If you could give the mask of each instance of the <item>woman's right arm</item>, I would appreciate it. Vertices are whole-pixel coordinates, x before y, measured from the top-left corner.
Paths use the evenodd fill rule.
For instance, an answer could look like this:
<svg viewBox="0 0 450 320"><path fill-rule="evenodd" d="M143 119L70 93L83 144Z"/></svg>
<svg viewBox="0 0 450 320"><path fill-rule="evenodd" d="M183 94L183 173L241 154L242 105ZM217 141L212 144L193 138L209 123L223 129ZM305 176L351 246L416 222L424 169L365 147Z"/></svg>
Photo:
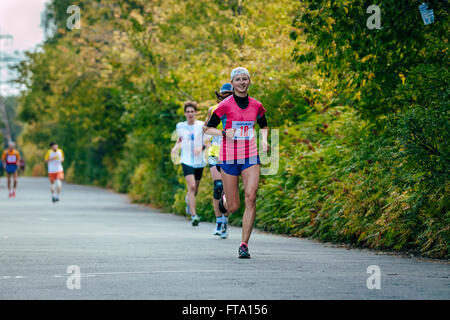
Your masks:
<svg viewBox="0 0 450 320"><path fill-rule="evenodd" d="M222 136L222 131L216 128L219 124L221 120L219 116L214 112L209 120L209 121L204 127L204 133L210 135L218 136ZM229 138L233 138L235 133L235 129L229 128L231 129L226 129L226 136Z"/></svg>

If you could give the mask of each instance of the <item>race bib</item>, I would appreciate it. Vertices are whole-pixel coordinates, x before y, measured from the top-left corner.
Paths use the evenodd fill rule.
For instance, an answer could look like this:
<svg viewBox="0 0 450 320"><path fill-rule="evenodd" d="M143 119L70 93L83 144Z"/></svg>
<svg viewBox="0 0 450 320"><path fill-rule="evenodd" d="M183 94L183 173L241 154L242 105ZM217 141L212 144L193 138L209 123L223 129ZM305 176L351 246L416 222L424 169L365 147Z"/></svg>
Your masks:
<svg viewBox="0 0 450 320"><path fill-rule="evenodd" d="M253 139L254 121L233 121L232 124L232 128L237 130L235 132L234 140L249 140Z"/></svg>
<svg viewBox="0 0 450 320"><path fill-rule="evenodd" d="M16 155L7 155L6 162L9 163L15 163L16 161Z"/></svg>

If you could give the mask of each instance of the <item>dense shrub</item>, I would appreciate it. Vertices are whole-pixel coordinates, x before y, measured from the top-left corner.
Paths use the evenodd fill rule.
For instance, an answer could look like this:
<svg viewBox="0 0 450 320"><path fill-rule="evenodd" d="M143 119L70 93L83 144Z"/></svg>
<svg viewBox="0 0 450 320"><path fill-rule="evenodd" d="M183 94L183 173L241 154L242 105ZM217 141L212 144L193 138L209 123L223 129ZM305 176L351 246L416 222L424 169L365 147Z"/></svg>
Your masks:
<svg viewBox="0 0 450 320"><path fill-rule="evenodd" d="M57 140L66 153L65 165L70 181L107 186L128 194L136 202L149 203L184 215L186 190L180 166L172 164L170 150L174 143L172 133L177 122L184 121L182 103L186 100L200 101L199 119L203 120L208 107L216 103L214 90L228 80L230 70L238 65L246 66L252 74L251 94L265 105L270 128L279 130L279 171L274 175L262 176L257 204L256 226L268 231L374 248L413 251L431 257L448 258L449 254L449 121L448 97L449 83L446 17L430 27L422 24L416 2L384 1L382 5L382 30L368 30L366 26L368 1L358 0L332 1L198 1L99 0L83 4L83 29L69 31L64 29L67 0L52 0L48 7L46 25L53 31L40 52L31 53L17 68L20 73L18 81L26 87L20 98L20 119L26 123L21 139L31 167L41 168L43 154L50 140ZM203 220L214 221L210 173L206 167L197 199L198 211ZM241 225L242 208L229 219L232 224ZM436 14L444 10L438 5ZM242 185L240 195L243 203Z"/></svg>

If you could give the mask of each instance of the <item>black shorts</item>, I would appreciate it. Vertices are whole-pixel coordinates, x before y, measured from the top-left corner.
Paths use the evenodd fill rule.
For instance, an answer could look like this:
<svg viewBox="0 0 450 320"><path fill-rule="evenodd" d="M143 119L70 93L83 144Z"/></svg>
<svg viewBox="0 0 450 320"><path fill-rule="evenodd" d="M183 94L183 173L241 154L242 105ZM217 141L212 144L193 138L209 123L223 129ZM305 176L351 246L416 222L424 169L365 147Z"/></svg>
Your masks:
<svg viewBox="0 0 450 320"><path fill-rule="evenodd" d="M201 181L203 171L203 167L201 168L194 168L185 164L181 163L183 171L184 176L186 176L192 174L195 176L195 180L199 181L200 179Z"/></svg>
<svg viewBox="0 0 450 320"><path fill-rule="evenodd" d="M220 173L221 169L219 165L214 165L208 164L208 166L209 168L216 167L216 168Z"/></svg>

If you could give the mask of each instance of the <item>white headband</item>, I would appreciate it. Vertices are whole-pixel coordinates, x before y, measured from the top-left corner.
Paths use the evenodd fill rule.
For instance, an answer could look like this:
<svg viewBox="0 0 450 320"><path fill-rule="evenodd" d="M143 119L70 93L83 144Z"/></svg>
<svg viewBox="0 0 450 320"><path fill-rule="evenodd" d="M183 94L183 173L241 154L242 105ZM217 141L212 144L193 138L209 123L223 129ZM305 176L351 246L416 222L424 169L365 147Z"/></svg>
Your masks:
<svg viewBox="0 0 450 320"><path fill-rule="evenodd" d="M242 74L246 74L250 79L250 75L249 72L246 68L242 67L238 67L234 69L233 69L231 73L231 81L233 81L233 78L237 75Z"/></svg>

